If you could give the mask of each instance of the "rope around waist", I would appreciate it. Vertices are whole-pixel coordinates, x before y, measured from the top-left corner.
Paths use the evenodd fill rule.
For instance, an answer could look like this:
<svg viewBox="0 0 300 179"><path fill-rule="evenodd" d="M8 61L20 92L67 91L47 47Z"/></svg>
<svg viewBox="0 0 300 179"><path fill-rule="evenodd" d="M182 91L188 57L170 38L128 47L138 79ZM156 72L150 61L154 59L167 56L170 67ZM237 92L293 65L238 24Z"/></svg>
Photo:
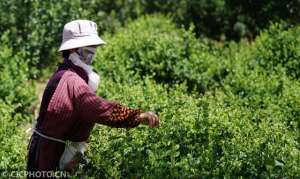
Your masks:
<svg viewBox="0 0 300 179"><path fill-rule="evenodd" d="M31 129L33 130L33 132L44 138L46 138L46 139L58 142L65 144L66 144L66 141L65 141L61 139L56 138L49 136L45 135L40 132L35 128Z"/></svg>
<svg viewBox="0 0 300 179"><path fill-rule="evenodd" d="M32 130L33 132L34 133L40 136L41 137L45 138L49 140L55 141L61 143L66 144L67 142L61 139L56 138L54 137L48 136L42 133L36 129L36 126L37 122L35 122L37 121L33 122L32 127L26 130L26 134L27 133Z"/></svg>

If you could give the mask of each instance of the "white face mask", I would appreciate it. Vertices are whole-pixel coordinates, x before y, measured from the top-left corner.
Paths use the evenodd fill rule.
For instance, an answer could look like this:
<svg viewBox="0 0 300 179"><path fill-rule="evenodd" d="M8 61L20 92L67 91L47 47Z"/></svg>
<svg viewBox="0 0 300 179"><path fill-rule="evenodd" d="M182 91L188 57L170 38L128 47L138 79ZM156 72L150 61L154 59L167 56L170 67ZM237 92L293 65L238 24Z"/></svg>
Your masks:
<svg viewBox="0 0 300 179"><path fill-rule="evenodd" d="M77 48L79 49L75 52L79 55L80 60L81 60L85 63L89 65L91 64L93 59L95 56L96 52L96 48L94 47L80 47L82 48Z"/></svg>
<svg viewBox="0 0 300 179"><path fill-rule="evenodd" d="M92 91L96 92L97 89L100 82L100 76L96 73L93 71L92 66L91 66L87 64L83 61L78 53L79 52L74 52L70 54L69 58L72 62L75 65L80 67L87 73L89 80L88 79L88 84L92 90Z"/></svg>

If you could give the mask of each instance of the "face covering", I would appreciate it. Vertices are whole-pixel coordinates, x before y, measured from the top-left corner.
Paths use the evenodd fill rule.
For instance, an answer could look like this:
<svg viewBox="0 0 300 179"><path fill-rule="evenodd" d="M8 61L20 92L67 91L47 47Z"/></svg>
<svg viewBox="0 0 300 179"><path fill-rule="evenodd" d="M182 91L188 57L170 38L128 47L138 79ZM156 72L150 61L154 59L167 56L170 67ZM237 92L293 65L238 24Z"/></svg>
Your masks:
<svg viewBox="0 0 300 179"><path fill-rule="evenodd" d="M81 60L85 63L89 65L91 64L96 52L96 48L94 47L80 47L82 48L77 48L79 49L75 52L79 55L80 60Z"/></svg>
<svg viewBox="0 0 300 179"><path fill-rule="evenodd" d="M92 91L95 92L96 92L97 89L100 82L100 76L96 73L93 71L92 66L91 66L87 64L81 60L79 54L76 52L74 52L70 54L69 58L72 62L74 64L77 66L81 67L87 73L89 80L88 79L88 84Z"/></svg>

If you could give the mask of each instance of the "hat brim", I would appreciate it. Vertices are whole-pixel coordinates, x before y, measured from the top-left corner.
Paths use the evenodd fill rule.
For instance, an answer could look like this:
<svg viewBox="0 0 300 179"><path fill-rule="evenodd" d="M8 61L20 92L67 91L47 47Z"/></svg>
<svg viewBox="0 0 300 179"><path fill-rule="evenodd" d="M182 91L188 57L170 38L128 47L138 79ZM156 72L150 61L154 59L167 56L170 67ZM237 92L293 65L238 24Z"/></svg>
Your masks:
<svg viewBox="0 0 300 179"><path fill-rule="evenodd" d="M62 43L59 49L59 51L67 50L76 48L88 46L95 45L103 45L107 43L101 39L98 35L88 35L90 36L79 37L71 39L68 40Z"/></svg>

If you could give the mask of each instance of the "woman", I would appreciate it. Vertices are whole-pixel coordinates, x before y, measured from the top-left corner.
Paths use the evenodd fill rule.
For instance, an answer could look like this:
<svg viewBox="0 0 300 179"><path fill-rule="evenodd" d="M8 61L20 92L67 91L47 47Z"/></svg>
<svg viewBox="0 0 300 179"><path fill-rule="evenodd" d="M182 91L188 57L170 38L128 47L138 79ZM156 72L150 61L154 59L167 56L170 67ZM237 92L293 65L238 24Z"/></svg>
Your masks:
<svg viewBox="0 0 300 179"><path fill-rule="evenodd" d="M67 23L64 27L63 34L63 40L59 50L61 51L65 61L58 68L49 81L44 92L39 114L35 128L28 147L28 157L27 168L28 172L39 171L51 171L71 169L74 165L74 153L79 154L83 154L86 149L86 142L95 123L108 125L113 127L130 128L143 124L155 127L159 125L159 119L153 112L143 112L139 109L131 109L114 102L111 102L99 97L95 94L100 78L92 69L90 65L93 59L97 47L106 43L98 36L97 30L97 26L94 22L86 20L78 20ZM66 141L71 141L71 145L66 145Z"/></svg>

